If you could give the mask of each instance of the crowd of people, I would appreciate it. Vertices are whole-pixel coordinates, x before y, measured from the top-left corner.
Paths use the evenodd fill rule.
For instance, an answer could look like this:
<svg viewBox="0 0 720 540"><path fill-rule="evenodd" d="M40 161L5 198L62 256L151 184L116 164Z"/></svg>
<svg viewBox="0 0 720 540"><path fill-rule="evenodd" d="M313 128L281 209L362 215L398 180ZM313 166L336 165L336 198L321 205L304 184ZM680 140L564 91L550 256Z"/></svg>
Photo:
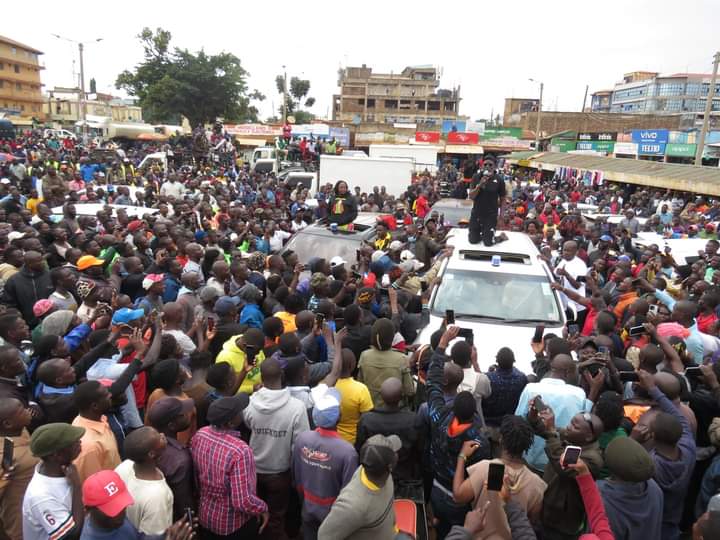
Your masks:
<svg viewBox="0 0 720 540"><path fill-rule="evenodd" d="M341 181L312 195L269 176L253 174L234 163L225 166L189 163L142 171L137 166L152 146L117 149L113 158L99 158L88 148L28 134L0 147L18 158L0 165L0 434L4 439L0 485L0 539L264 538L375 539L411 538L428 524L437 539L679 539L683 533L704 540L720 537L720 288L720 256L715 231L720 202L692 196L513 170L490 159L421 175L399 198L381 186L365 194ZM503 242L503 229L528 233L551 272L569 322L562 335L538 332L537 340L488 351L480 334L469 344L455 324L443 324L426 344L415 340L429 318L429 305L443 260L452 253L449 226L431 206L444 193L476 201L467 222L475 242ZM359 250L355 261L300 256L284 248L292 234L317 221L340 234L351 229L359 210L379 212L375 239ZM639 250L632 237L645 228L671 238L697 236L708 240L694 262L676 260L658 245ZM617 226L582 219L581 203L626 216ZM535 353L532 374L514 367L520 347ZM93 216L77 211L88 201L105 205ZM122 206L147 208L131 216Z"/></svg>

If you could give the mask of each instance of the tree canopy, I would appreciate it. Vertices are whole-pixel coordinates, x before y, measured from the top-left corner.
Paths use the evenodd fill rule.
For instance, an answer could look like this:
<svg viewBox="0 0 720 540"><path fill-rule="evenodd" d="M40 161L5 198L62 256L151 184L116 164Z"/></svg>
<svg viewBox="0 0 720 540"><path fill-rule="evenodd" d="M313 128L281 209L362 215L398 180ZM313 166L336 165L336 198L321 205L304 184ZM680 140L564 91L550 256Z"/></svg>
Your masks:
<svg viewBox="0 0 720 540"><path fill-rule="evenodd" d="M230 53L223 52L216 55L209 55L202 50L194 53L184 49L170 47L171 33L158 27L155 32L145 27L138 36L144 48L144 59L132 72L127 70L120 73L116 81L116 86L139 98L139 103L143 110L143 116L150 122L170 122L179 123L180 115L185 116L193 127L213 121L220 116L227 121L257 121L258 109L251 104L251 100L261 100L266 97L256 90L249 94L246 82L249 73L241 66L240 59Z"/></svg>
<svg viewBox="0 0 720 540"><path fill-rule="evenodd" d="M314 119L314 115L310 111L301 110L301 106L308 107L312 107L315 102L315 97L307 97L310 90L310 81L293 76L290 78L287 90L286 103L287 115L294 115L297 123L306 123ZM275 80L278 93L284 94L285 79L285 75L277 75ZM282 104L280 109L282 111Z"/></svg>

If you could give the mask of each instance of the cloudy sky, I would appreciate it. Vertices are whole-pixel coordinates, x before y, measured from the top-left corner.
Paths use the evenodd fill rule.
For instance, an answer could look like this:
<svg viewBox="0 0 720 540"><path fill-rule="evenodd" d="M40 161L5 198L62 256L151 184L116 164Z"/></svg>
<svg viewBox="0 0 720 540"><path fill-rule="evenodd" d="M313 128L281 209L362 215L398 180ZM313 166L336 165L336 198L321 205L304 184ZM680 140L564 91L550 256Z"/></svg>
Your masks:
<svg viewBox="0 0 720 540"><path fill-rule="evenodd" d="M237 55L250 75L249 84L268 96L259 106L264 118L281 103L273 80L286 64L288 75L311 79L311 95L318 99L312 111L322 117L330 110L332 94L337 91L337 69L343 66L366 64L379 72L398 72L408 65L431 64L442 68L442 87L461 86L462 102L460 112L475 119L502 111L504 97L536 97L539 88L527 78L542 80L545 85L544 110L580 111L586 84L593 91L611 87L626 72L640 70L671 72L711 72L712 54L720 48L717 30L720 19L720 0L607 0L589 3L572 0L504 0L500 2L435 1L293 2L278 0L271 2L170 1L110 3L76 1L62 5L43 1L31 5L15 1L3 7L3 35L45 51L43 81L47 87L72 86L79 70L77 45L52 37L53 32L81 42L103 37L102 42L86 45L85 64L86 81L95 77L99 91L116 93L114 82L118 73L139 63L143 54L136 37L143 26L164 28L172 32L174 46L213 53L228 51Z"/></svg>

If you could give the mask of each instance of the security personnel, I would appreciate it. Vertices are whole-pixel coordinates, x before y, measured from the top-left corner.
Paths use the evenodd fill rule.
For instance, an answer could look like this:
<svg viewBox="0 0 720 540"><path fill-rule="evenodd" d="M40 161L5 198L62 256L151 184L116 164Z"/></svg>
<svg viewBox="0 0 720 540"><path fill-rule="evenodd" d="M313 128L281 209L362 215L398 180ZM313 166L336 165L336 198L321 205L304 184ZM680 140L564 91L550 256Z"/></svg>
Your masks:
<svg viewBox="0 0 720 540"><path fill-rule="evenodd" d="M469 225L469 243L478 244L482 240L485 246L492 246L494 242L494 234L498 216L498 211L506 194L505 182L496 174L494 160L485 159L482 169L474 175L468 195L474 202Z"/></svg>

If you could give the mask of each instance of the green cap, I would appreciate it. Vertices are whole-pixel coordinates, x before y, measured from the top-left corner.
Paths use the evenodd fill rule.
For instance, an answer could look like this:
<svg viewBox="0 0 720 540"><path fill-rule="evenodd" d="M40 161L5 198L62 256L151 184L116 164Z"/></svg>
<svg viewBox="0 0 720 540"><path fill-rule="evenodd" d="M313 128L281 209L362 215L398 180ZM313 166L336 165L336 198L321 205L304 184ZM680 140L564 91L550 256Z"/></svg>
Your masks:
<svg viewBox="0 0 720 540"><path fill-rule="evenodd" d="M76 427L66 423L50 423L41 426L32 433L30 444L30 449L34 455L41 458L50 455L71 445L82 438L85 432L85 428L80 427Z"/></svg>

